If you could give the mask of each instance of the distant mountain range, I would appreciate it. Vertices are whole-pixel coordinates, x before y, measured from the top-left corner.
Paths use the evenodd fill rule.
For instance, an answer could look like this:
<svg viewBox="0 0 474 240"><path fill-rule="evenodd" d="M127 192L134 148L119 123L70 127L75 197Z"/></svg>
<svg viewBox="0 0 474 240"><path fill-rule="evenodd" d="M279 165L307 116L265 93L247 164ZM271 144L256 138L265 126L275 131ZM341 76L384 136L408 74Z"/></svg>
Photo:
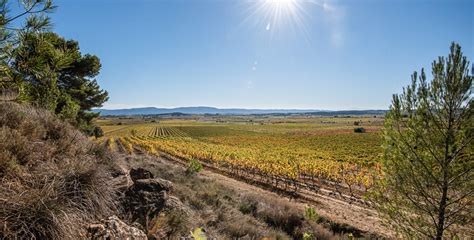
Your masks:
<svg viewBox="0 0 474 240"><path fill-rule="evenodd" d="M276 115L297 114L320 115L377 115L384 114L386 110L350 110L340 111L312 110L290 109L251 109L233 108L223 109L211 107L190 107L168 108L145 107L143 108L117 109L112 110L104 109L93 109L92 112L100 112L102 116L121 116L144 115L163 115L179 113L181 114L198 115L208 114L231 115L263 115L268 114Z"/></svg>

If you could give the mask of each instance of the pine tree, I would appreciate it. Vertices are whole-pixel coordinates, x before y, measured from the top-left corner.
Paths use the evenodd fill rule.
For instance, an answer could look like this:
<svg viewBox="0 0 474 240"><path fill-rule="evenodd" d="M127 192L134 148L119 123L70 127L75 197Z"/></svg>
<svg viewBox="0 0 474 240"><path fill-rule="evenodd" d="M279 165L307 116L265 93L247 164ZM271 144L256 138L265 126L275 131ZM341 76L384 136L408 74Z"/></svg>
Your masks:
<svg viewBox="0 0 474 240"><path fill-rule="evenodd" d="M84 55L80 52L79 43L73 40L67 40L52 32L46 32L42 33L31 33L25 36L19 45L14 51L14 58L12 62L12 67L14 71L22 81L21 82L25 89L24 94L27 101L40 107L48 109L64 119L68 120L89 135L93 135L96 131L91 121L98 116L98 113L89 112L92 108L101 106L104 102L108 100L108 93L100 87L94 78L99 74L101 66L100 60L97 56L86 54Z"/></svg>
<svg viewBox="0 0 474 240"><path fill-rule="evenodd" d="M17 79L11 71L10 64L12 58L14 49L18 46L21 38L31 32L39 32L49 28L50 24L50 20L45 14L54 10L55 8L51 0L24 0L18 1L18 7L11 11L10 6L12 1L4 0L0 0L0 90L1 94L0 98L5 97L3 93L8 93L7 95L15 95L14 99L17 98L16 93L20 91ZM9 100L11 96L6 96Z"/></svg>
<svg viewBox="0 0 474 240"><path fill-rule="evenodd" d="M452 226L460 226L470 224L473 219L473 199L474 193L473 124L472 77L469 73L469 62L463 55L458 44L452 43L448 58L440 57L432 65L433 78L431 82L427 82L424 70L419 74L414 72L411 85L403 89L402 95L394 95L390 109L386 116L384 132L385 137L383 167L384 174L373 196L378 209L400 233L410 237L439 239L457 234Z"/></svg>

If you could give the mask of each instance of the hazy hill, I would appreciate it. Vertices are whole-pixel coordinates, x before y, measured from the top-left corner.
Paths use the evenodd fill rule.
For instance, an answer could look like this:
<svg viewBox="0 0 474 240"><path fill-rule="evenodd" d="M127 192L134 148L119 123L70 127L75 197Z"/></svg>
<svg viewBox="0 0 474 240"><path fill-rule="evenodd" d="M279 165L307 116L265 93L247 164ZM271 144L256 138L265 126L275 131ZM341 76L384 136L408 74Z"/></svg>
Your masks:
<svg viewBox="0 0 474 240"><path fill-rule="evenodd" d="M383 114L386 110L355 110L333 111L328 111L305 109L251 109L233 108L223 109L211 107L203 107L190 107L168 108L145 107L145 108L116 109L112 110L106 109L94 109L93 112L100 112L102 116L107 116L114 115L118 116L141 115L153 115L177 113L188 114L210 114L233 115L269 114L287 114L298 113L316 115L363 115L367 114L374 115Z"/></svg>

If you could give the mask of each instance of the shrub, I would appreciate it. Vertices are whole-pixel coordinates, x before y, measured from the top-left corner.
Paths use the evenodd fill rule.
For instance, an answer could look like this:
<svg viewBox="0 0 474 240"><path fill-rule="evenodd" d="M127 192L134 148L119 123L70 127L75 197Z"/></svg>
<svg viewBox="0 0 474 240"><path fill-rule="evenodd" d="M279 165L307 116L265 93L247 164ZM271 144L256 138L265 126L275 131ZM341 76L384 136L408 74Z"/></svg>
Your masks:
<svg viewBox="0 0 474 240"><path fill-rule="evenodd" d="M193 231L191 231L191 236L196 240L207 240L206 233L205 235L205 230L202 228L197 228Z"/></svg>
<svg viewBox="0 0 474 240"><path fill-rule="evenodd" d="M197 173L200 172L203 168L202 164L197 160L193 158L193 159L190 160L187 167L186 172L187 175L192 175Z"/></svg>
<svg viewBox="0 0 474 240"><path fill-rule="evenodd" d="M292 211L289 209L271 209L267 208L267 209L258 212L258 217L260 218L269 225L273 227L278 228L282 230L291 236L294 236L296 230L303 225L303 219L301 215L296 212Z"/></svg>
<svg viewBox="0 0 474 240"><path fill-rule="evenodd" d="M168 212L162 212L156 217L152 220L151 227L148 231L148 235L150 239L177 239L181 236L187 235L190 224L190 219L182 212L178 210L172 210Z"/></svg>
<svg viewBox="0 0 474 240"><path fill-rule="evenodd" d="M245 202L241 204L239 210L244 214L249 214L254 215L256 213L257 209L257 202Z"/></svg>
<svg viewBox="0 0 474 240"><path fill-rule="evenodd" d="M357 128L355 128L354 131L356 133L365 133L366 132L365 128L359 127Z"/></svg>
<svg viewBox="0 0 474 240"><path fill-rule="evenodd" d="M243 218L237 218L235 219L230 219L223 229L226 234L230 236L231 239L260 239L263 237L259 232L259 230L255 223L247 220Z"/></svg>
<svg viewBox="0 0 474 240"><path fill-rule="evenodd" d="M103 132L102 128L101 128L97 126L95 126L93 134L94 134L94 136L96 139L100 137L104 136L104 132Z"/></svg>
<svg viewBox="0 0 474 240"><path fill-rule="evenodd" d="M318 221L319 217L319 216L316 212L314 208L310 207L309 207L305 209L305 217L310 220L314 221Z"/></svg>
<svg viewBox="0 0 474 240"><path fill-rule="evenodd" d="M304 232L303 236L303 240L311 240L315 239L315 238L312 233L306 232Z"/></svg>

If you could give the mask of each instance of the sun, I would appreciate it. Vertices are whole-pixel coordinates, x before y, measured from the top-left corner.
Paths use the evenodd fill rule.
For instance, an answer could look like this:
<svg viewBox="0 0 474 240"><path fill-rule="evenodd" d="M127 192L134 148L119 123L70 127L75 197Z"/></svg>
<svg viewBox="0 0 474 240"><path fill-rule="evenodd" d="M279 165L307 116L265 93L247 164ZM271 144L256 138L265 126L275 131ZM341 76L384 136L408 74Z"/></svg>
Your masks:
<svg viewBox="0 0 474 240"><path fill-rule="evenodd" d="M303 6L305 2L308 2L308 0L255 0L251 11L250 12L250 17L256 20L256 25L262 26L264 30L272 32L288 27L295 29L304 29L304 23L303 18L306 13Z"/></svg>
<svg viewBox="0 0 474 240"><path fill-rule="evenodd" d="M268 11L272 12L287 13L291 13L295 11L298 6L299 2L298 0L261 0L262 2L263 8L267 8Z"/></svg>
<svg viewBox="0 0 474 240"><path fill-rule="evenodd" d="M294 2L296 2L296 0L265 0L268 2L274 4L288 4Z"/></svg>
<svg viewBox="0 0 474 240"><path fill-rule="evenodd" d="M294 3L298 0L264 0L270 4L279 5L289 5Z"/></svg>
<svg viewBox="0 0 474 240"><path fill-rule="evenodd" d="M297 6L298 2L297 0L262 0L264 1L264 5L267 5L268 10L275 13L282 14L287 14L289 13L294 14Z"/></svg>

